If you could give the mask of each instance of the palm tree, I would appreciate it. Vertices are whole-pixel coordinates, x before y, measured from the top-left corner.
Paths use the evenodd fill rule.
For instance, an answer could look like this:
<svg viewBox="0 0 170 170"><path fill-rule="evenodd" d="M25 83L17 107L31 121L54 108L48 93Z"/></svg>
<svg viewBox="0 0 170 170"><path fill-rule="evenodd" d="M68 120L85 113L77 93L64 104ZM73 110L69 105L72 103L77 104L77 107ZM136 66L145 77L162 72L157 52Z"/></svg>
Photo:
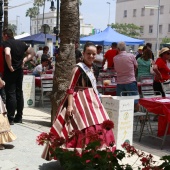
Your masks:
<svg viewBox="0 0 170 170"><path fill-rule="evenodd" d="M54 81L53 86L52 101L51 122L53 122L54 118L55 118L57 109L59 105L65 94L65 92L68 87L69 82L69 78L71 75L71 69L72 71L74 64L75 66L75 46L74 44L76 40L79 40L79 36L77 32L79 31L79 12L78 14L79 8L79 4L78 0L61 0L60 9L60 35L59 33L60 41L60 54L55 66Z"/></svg>
<svg viewBox="0 0 170 170"><path fill-rule="evenodd" d="M34 8L29 8L26 12L26 17L30 17L30 33L32 36L31 27L31 19L36 17L38 15L39 11L37 7L32 7Z"/></svg>
<svg viewBox="0 0 170 170"><path fill-rule="evenodd" d="M34 6L37 6L38 8L43 6L43 15L42 26L44 23L44 16L45 6L45 2L48 1L52 1L50 0L35 0L34 2ZM37 15L37 19L38 21L38 17Z"/></svg>

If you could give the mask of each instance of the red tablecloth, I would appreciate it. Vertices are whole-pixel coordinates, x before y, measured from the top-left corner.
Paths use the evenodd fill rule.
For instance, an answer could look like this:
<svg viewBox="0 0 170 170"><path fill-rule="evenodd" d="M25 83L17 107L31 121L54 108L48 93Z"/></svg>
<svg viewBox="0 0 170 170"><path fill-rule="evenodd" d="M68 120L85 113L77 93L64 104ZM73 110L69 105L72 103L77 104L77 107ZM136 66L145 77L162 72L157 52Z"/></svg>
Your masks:
<svg viewBox="0 0 170 170"><path fill-rule="evenodd" d="M23 70L24 75L26 75L32 73L32 71L28 70Z"/></svg>
<svg viewBox="0 0 170 170"><path fill-rule="evenodd" d="M160 98L143 98L139 100L139 104L140 104L144 107L150 112L157 114L161 114L166 116L165 117L161 116L159 116L158 123L158 136L162 136L164 135L167 123L170 122L170 102L161 102L156 100L165 99L169 99L170 101L170 98L164 97L165 98L158 97ZM170 134L170 129L169 127L168 134Z"/></svg>
<svg viewBox="0 0 170 170"><path fill-rule="evenodd" d="M35 77L35 86L37 87L41 87L41 79L43 78L39 77ZM42 79L51 80L53 79L53 75L48 75L46 77L42 77L44 78Z"/></svg>

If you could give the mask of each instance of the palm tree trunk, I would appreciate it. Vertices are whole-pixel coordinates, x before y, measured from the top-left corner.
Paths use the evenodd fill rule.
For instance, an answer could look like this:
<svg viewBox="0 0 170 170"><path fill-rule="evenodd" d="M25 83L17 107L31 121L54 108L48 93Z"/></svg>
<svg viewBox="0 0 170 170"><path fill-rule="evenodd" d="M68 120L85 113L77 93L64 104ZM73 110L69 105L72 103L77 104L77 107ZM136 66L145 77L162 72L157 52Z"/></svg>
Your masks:
<svg viewBox="0 0 170 170"><path fill-rule="evenodd" d="M39 10L39 6L38 4L38 8L37 21L37 35L39 31L38 30L38 22Z"/></svg>
<svg viewBox="0 0 170 170"><path fill-rule="evenodd" d="M31 24L31 16L30 19L30 35L32 35Z"/></svg>
<svg viewBox="0 0 170 170"><path fill-rule="evenodd" d="M77 34L78 36L79 26L79 21L78 8L79 8L78 4L78 0L61 0L60 13L60 52L58 60L56 61L54 77L52 100L51 123L54 119L56 115L56 112L60 104L60 103L65 95L65 92L68 87L68 85L70 81L71 71L73 68L76 62L75 61L75 41L78 39Z"/></svg>
<svg viewBox="0 0 170 170"><path fill-rule="evenodd" d="M4 0L4 8L5 6L4 11L4 24L3 29L8 28L8 0Z"/></svg>

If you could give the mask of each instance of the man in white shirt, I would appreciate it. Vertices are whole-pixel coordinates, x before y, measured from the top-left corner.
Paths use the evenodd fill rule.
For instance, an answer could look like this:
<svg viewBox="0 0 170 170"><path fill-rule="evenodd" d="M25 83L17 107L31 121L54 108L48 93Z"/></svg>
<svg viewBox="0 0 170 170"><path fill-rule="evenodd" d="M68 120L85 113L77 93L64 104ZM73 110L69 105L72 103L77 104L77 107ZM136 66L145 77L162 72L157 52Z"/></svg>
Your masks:
<svg viewBox="0 0 170 170"><path fill-rule="evenodd" d="M42 58L41 63L42 64L37 65L34 69L32 74L36 76L34 77L38 77L45 72L46 68L48 65L49 61L47 57L46 58Z"/></svg>
<svg viewBox="0 0 170 170"><path fill-rule="evenodd" d="M36 54L36 64L40 64L41 62L41 57L43 53L43 48L41 47L39 47L39 49Z"/></svg>
<svg viewBox="0 0 170 170"><path fill-rule="evenodd" d="M97 54L95 59L94 62L99 69L102 69L103 59L103 54L101 53L102 51L102 47L103 46L99 45L97 47Z"/></svg>

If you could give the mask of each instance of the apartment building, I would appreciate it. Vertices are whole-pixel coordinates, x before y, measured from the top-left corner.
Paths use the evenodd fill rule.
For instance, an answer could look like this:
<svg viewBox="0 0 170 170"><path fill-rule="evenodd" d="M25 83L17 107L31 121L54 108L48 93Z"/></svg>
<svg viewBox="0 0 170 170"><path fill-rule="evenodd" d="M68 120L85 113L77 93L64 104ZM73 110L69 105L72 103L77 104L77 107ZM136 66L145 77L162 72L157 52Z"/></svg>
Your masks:
<svg viewBox="0 0 170 170"><path fill-rule="evenodd" d="M160 6L159 10L157 9L159 8L152 8L154 7L158 7L159 4L159 0L117 0L116 7L116 17L115 19L116 23L133 23L136 25L141 27L141 28L140 32L141 36L140 38L145 40L145 42L149 42L152 43L152 50L155 51L156 49L157 36L158 16L158 11L159 11L160 11L159 16L159 45L162 41L162 38L166 38L164 37L170 38L170 0L160 0ZM149 9L144 7L147 5L153 6Z"/></svg>
<svg viewBox="0 0 170 170"><path fill-rule="evenodd" d="M50 28L50 33L53 33L53 29L56 25L56 11L51 11L49 12L44 14L44 24L48 24ZM39 33L41 30L41 28L43 20L43 14L39 14L37 18L32 18L31 21L31 33L34 34ZM88 35L92 34L93 29L93 25L91 24L85 24L84 21L83 17L81 14L79 18L80 20L80 35Z"/></svg>

